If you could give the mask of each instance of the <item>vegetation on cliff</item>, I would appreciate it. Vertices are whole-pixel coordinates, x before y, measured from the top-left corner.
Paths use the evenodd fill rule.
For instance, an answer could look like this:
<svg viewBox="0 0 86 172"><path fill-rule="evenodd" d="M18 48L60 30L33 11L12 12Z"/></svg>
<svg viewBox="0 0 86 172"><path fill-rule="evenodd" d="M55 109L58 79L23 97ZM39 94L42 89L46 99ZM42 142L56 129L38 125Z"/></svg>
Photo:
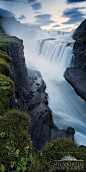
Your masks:
<svg viewBox="0 0 86 172"><path fill-rule="evenodd" d="M6 61L7 62L11 62L11 60L9 56L4 52L1 50L0 51L0 59L2 59Z"/></svg>
<svg viewBox="0 0 86 172"><path fill-rule="evenodd" d="M64 157L67 156L71 155L71 156L76 158L78 160L84 160L85 167L84 165L84 167L85 169L81 171L84 172L86 168L86 149L82 148L78 148L74 142L74 141L64 138L65 139L62 138L55 140L50 143L49 143L37 154L35 159L34 162L33 162L31 167L32 171L41 172L47 171L52 172L50 171L55 171L57 170L53 167L58 167L56 166L55 165L55 161L60 160ZM70 172L73 170L67 170ZM78 171L80 170L76 170L74 171ZM64 171L63 169L62 171Z"/></svg>
<svg viewBox="0 0 86 172"><path fill-rule="evenodd" d="M12 81L9 79L11 78L5 77L10 75L10 68L7 62L10 62L10 59L8 55L4 52L3 53L0 49L0 115L2 115L8 107L10 101L10 97L13 95L14 91L14 85Z"/></svg>
<svg viewBox="0 0 86 172"><path fill-rule="evenodd" d="M6 49L6 46L10 45L11 41L13 41L12 44L14 43L14 47L15 45L15 38L14 40L10 39L9 38L4 32L1 28L0 31L0 171L5 172L3 171L9 172L13 171L11 172L17 171L15 172L22 171L27 171L27 165L28 167L31 163L33 159L33 148L32 143L28 136L28 134L30 119L29 115L25 114L25 113L18 110L13 109L7 111L8 107L9 107L10 99L14 92L14 85L13 83L8 76L10 75L10 68L7 62L9 62L11 61L9 56L4 52L2 50L4 49L1 47L5 47Z"/></svg>
<svg viewBox="0 0 86 172"><path fill-rule="evenodd" d="M10 98L13 94L14 92L14 87L13 82L9 79L11 78L9 78L4 75L0 74L0 116L2 116L5 111L8 107L9 106Z"/></svg>
<svg viewBox="0 0 86 172"><path fill-rule="evenodd" d="M10 48L10 45L15 45L13 46L18 47L20 44L21 40L14 36L10 36L6 34L2 28L1 26L0 28L0 50L5 51L7 47Z"/></svg>
<svg viewBox="0 0 86 172"><path fill-rule="evenodd" d="M33 150L32 143L28 136L29 124L30 122L29 115L26 114L18 110L11 110L7 112L0 118L0 153L1 157L0 160L1 168L0 166L1 171L11 172L12 171L26 171L27 167L28 166L30 165L33 159Z"/></svg>
<svg viewBox="0 0 86 172"><path fill-rule="evenodd" d="M8 76L10 75L10 68L7 62L4 60L0 58L0 73L5 75Z"/></svg>

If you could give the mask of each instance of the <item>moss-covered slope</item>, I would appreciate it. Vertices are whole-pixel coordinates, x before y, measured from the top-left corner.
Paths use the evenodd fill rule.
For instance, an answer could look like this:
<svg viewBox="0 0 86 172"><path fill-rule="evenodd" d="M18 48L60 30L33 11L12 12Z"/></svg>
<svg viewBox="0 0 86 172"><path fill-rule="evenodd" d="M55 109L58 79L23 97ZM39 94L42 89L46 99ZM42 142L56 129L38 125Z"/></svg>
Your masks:
<svg viewBox="0 0 86 172"><path fill-rule="evenodd" d="M10 68L8 64L8 62L10 62L11 61L9 56L4 52L1 50L6 50L4 49L8 47L8 45L11 45L11 40L13 44L17 46L19 45L17 41L16 43L16 38L12 38L7 36L1 28L0 31L0 171L4 172L14 172L23 171L21 172L27 171L27 165L29 169L29 167L33 159L33 149L31 140L29 138L28 133L30 120L29 115L28 115L21 111L13 109L8 111L7 110L9 106L11 97L15 91L14 89L14 85L10 78L8 77L10 73Z"/></svg>
<svg viewBox="0 0 86 172"><path fill-rule="evenodd" d="M2 169L5 169L6 172L17 171L26 171L28 165L28 168L33 159L33 152L32 143L28 136L29 124L30 122L29 115L26 114L20 111L16 110L11 110L6 113L5 113L3 117L0 118L0 156L1 154L0 163L1 165L0 169L3 171Z"/></svg>
<svg viewBox="0 0 86 172"><path fill-rule="evenodd" d="M56 172L56 171L60 172L65 171L69 172L76 171L80 172L82 171L82 172L86 171L86 149L84 148L78 148L73 141L65 138L63 139L58 139L47 144L43 149L43 150L38 153L33 163L32 164L31 169L32 171L41 172ZM78 170L62 170L61 169L59 170L54 169L58 167L58 164L56 167L55 162L55 161L60 160L62 160L60 159L66 156L70 156L69 155L77 159L78 160L84 160L84 169L82 170L79 170L78 165L77 166ZM65 169L67 167L66 165Z"/></svg>
<svg viewBox="0 0 86 172"><path fill-rule="evenodd" d="M3 114L8 107L10 101L10 97L13 95L14 91L14 87L13 83L9 78L4 75L0 74L0 116L3 115Z"/></svg>
<svg viewBox="0 0 86 172"><path fill-rule="evenodd" d="M1 58L0 59L0 73L5 75L8 76L10 75L10 68L7 62Z"/></svg>
<svg viewBox="0 0 86 172"><path fill-rule="evenodd" d="M21 40L20 40L16 37L13 36L13 37L6 34L2 28L1 26L0 28L0 48L3 52L4 51L8 48L10 48L10 45L14 44L15 47L20 45Z"/></svg>
<svg viewBox="0 0 86 172"><path fill-rule="evenodd" d="M10 62L11 61L8 55L4 52L0 50L0 115L2 115L8 107L10 101L10 97L13 95L14 91L14 85L12 81L9 79L11 78L5 77L10 75L10 68L7 62ZM0 33L0 37L1 35L4 31L0 29L0 31L3 31L1 32ZM1 40L0 38L0 42L1 44Z"/></svg>
<svg viewBox="0 0 86 172"><path fill-rule="evenodd" d="M11 62L11 60L9 56L4 52L1 50L0 51L0 60L1 58L7 62Z"/></svg>

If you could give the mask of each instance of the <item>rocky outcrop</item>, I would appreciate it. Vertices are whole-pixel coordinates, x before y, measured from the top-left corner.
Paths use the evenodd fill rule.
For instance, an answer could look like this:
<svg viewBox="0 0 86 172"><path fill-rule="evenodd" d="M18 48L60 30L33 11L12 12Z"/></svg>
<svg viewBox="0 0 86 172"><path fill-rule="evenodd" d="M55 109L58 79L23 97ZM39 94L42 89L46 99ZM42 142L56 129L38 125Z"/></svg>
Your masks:
<svg viewBox="0 0 86 172"><path fill-rule="evenodd" d="M72 67L74 68L68 68L65 73L65 78L74 88L77 94L78 95L83 99L86 101L86 73L84 72L79 68L75 67L76 68Z"/></svg>
<svg viewBox="0 0 86 172"><path fill-rule="evenodd" d="M64 75L65 79L73 86L76 92L80 97L86 101L86 20L84 20L81 24L76 30L73 36L73 37L75 40L74 46L73 49L75 58L74 59L74 67L70 68L67 69Z"/></svg>
<svg viewBox="0 0 86 172"><path fill-rule="evenodd" d="M46 87L45 83L42 78L40 72L28 69L29 88L29 100L27 104L28 110L27 108L27 112L31 115L31 121L30 125L29 136L30 136L32 141L33 141L35 153L36 152L40 150L45 146L46 142L49 142L54 140L58 138L72 138L70 139L74 140L74 136L75 132L73 128L68 128L67 131L61 130L58 129L53 123L51 111L47 105L48 105L47 94L45 92Z"/></svg>
<svg viewBox="0 0 86 172"><path fill-rule="evenodd" d="M73 36L73 39L77 40L78 39L83 39L84 37L85 35L86 37L86 19L85 19L76 30Z"/></svg>

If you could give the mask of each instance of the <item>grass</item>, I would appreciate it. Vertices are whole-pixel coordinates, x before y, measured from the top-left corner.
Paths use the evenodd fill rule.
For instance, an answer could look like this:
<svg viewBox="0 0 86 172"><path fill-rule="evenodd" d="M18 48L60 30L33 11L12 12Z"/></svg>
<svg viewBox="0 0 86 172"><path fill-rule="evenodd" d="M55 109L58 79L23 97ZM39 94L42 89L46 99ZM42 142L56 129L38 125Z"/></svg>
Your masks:
<svg viewBox="0 0 86 172"><path fill-rule="evenodd" d="M1 167L0 165L0 170L8 172L15 172L22 171L22 172L26 171L28 165L28 168L33 160L33 146L31 141L28 136L29 125L30 123L30 119L29 115L25 114L25 113L18 110L12 109L5 113L3 117L0 118L0 141L0 154L1 156L0 161Z"/></svg>
<svg viewBox="0 0 86 172"><path fill-rule="evenodd" d="M13 95L14 91L14 85L12 81L10 80L11 79L2 74L0 74L0 116L3 115L3 114L8 107L10 101L10 97Z"/></svg>
<svg viewBox="0 0 86 172"><path fill-rule="evenodd" d="M0 51L0 60L2 58L4 60L8 63L12 61L11 60L9 56L4 52L1 50Z"/></svg>
<svg viewBox="0 0 86 172"><path fill-rule="evenodd" d="M10 75L10 68L7 62L1 58L0 59L0 73L5 75L8 76Z"/></svg>
<svg viewBox="0 0 86 172"><path fill-rule="evenodd" d="M55 140L50 143L49 143L44 147L42 151L41 151L37 154L34 162L32 163L31 170L37 172L45 172L43 171L49 172L53 171L54 163L55 160L61 160L62 157L70 155L73 157L74 157L78 160L84 160L85 167L84 165L84 167L85 169L81 172L86 171L86 150L85 148L78 148L75 143L71 140L65 138L63 139L64 138L60 139L62 138ZM55 169L54 170L55 172Z"/></svg>

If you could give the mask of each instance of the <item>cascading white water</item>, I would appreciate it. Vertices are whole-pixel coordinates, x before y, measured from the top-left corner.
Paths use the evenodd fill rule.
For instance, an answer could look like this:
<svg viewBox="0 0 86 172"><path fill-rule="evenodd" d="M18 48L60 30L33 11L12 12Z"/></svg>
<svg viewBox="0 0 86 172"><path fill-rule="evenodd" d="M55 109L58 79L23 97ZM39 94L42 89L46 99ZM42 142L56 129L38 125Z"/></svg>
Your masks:
<svg viewBox="0 0 86 172"><path fill-rule="evenodd" d="M61 43L49 41L45 41L43 45L40 50L40 52L43 56L45 59L46 57L46 61L48 61L53 64L57 66L62 72L63 73L67 67L69 67L71 62L72 56L72 43L71 46L67 46L68 43Z"/></svg>
<svg viewBox="0 0 86 172"><path fill-rule="evenodd" d="M49 99L49 106L52 111L53 120L56 126L60 129L66 129L69 127L74 127L75 131L75 135L74 138L77 145L85 145L86 147L86 109L85 102L78 96L76 94L74 90L71 85L67 83L63 76L65 71L67 67L70 67L72 58L73 40L72 41L71 37L63 36L63 39L59 37L59 39L57 40L46 39L39 41L39 45L38 54L36 58L33 58L33 61L36 66L41 73L46 83L47 88L46 91L48 93ZM32 55L35 56L37 55Z"/></svg>
<svg viewBox="0 0 86 172"><path fill-rule="evenodd" d="M86 107L84 102L81 98L77 96L74 90L65 80L63 76L64 72L68 66L69 67L70 67L72 59L72 55L73 43L68 45L68 42L61 42L59 43L55 41L45 41L42 46L40 52L48 63L49 64L56 68L55 69L56 74L54 78L52 77L53 80L50 79L50 77L44 76L45 81L46 79L47 88L46 92L48 93L49 97L49 107L51 108L52 112L53 118L55 125L61 129L66 129L71 126L72 127L74 127L75 131L75 141L77 145L82 145L80 144L86 145ZM53 69L52 67L51 69L50 75L51 75ZM49 72L50 70L48 71L48 65L47 67L47 72Z"/></svg>

